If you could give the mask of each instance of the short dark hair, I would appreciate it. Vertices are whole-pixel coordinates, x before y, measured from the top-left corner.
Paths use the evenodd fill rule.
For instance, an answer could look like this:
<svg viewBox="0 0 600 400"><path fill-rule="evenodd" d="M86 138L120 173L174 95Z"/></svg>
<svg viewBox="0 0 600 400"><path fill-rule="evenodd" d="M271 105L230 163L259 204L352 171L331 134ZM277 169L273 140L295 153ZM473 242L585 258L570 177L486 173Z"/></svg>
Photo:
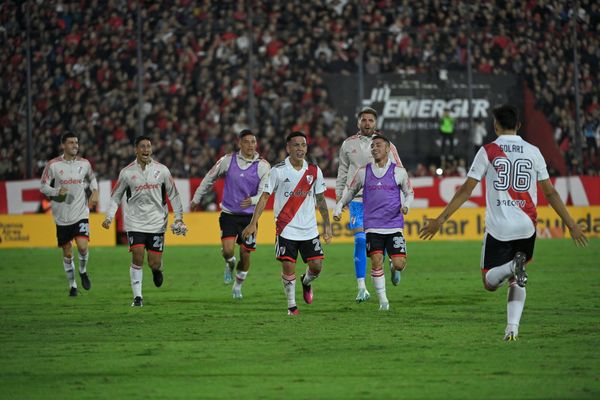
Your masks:
<svg viewBox="0 0 600 400"><path fill-rule="evenodd" d="M514 106L507 104L503 104L493 109L494 118L499 124L502 128L507 129L517 129L520 122L519 117L518 109Z"/></svg>
<svg viewBox="0 0 600 400"><path fill-rule="evenodd" d="M300 131L294 131L288 135L286 139L286 143L288 143L295 137L302 137L306 139L308 139L307 138L306 134Z"/></svg>
<svg viewBox="0 0 600 400"><path fill-rule="evenodd" d="M146 140L150 142L152 145L152 141L150 137L148 136L142 135L135 138L134 145L137 147L138 144L142 141Z"/></svg>
<svg viewBox="0 0 600 400"><path fill-rule="evenodd" d="M364 113L373 115L377 120L378 115L377 111L374 109L370 107L365 107L361 109L361 110L358 114L358 118L360 119Z"/></svg>
<svg viewBox="0 0 600 400"><path fill-rule="evenodd" d="M77 138L77 136L74 132L70 131L65 131L61 136L61 142L62 144L66 143L67 139L72 138Z"/></svg>
<svg viewBox="0 0 600 400"><path fill-rule="evenodd" d="M388 143L386 144L391 144L391 142L388 138L383 135L379 133L376 134L372 136L372 141L376 139L381 139Z"/></svg>
<svg viewBox="0 0 600 400"><path fill-rule="evenodd" d="M240 131L238 135L240 140L246 136L250 135L255 136L253 132L249 129L242 129L244 130Z"/></svg>

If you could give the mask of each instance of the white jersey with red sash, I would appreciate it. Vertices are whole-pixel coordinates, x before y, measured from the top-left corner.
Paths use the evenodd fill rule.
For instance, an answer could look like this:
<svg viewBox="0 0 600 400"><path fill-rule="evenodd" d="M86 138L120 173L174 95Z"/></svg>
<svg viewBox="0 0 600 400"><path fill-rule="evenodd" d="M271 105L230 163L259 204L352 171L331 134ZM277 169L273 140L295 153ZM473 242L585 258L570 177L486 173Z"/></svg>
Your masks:
<svg viewBox="0 0 600 400"><path fill-rule="evenodd" d="M498 240L505 241L528 238L534 234L537 218L537 181L549 179L545 161L538 148L524 141L519 135L501 135L495 141L480 148L469 171L468 176L479 181L486 176L486 231Z"/></svg>
<svg viewBox="0 0 600 400"><path fill-rule="evenodd" d="M303 161L303 167L297 171L291 164L288 157L282 162L272 168L269 179L264 188L264 192L270 194L275 193L274 208L277 234L287 239L300 241L312 239L319 235L315 213L315 195L325 192L326 188L322 172L318 166Z"/></svg>

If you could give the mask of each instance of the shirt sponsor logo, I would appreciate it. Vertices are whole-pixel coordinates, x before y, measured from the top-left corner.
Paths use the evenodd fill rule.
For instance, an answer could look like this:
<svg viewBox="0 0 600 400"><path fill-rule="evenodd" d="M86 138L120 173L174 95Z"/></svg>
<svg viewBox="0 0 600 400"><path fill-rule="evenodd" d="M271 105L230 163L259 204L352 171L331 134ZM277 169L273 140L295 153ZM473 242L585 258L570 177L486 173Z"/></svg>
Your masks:
<svg viewBox="0 0 600 400"><path fill-rule="evenodd" d="M151 190L160 188L160 184L155 184L145 183L145 184L137 186L135 189L135 192L138 192L144 190Z"/></svg>
<svg viewBox="0 0 600 400"><path fill-rule="evenodd" d="M297 190L296 191L292 191L284 192L284 196L287 197L305 197L310 196L312 192L311 191L307 191Z"/></svg>
<svg viewBox="0 0 600 400"><path fill-rule="evenodd" d="M66 179L65 180L61 180L58 182L62 185L73 184L82 184L83 182L83 180L81 179Z"/></svg>
<svg viewBox="0 0 600 400"><path fill-rule="evenodd" d="M367 185L367 188L370 190L376 190L374 191L383 190L391 190L395 188L397 188L397 186L393 185L387 185L383 184L380 182L376 183L378 184L372 185Z"/></svg>

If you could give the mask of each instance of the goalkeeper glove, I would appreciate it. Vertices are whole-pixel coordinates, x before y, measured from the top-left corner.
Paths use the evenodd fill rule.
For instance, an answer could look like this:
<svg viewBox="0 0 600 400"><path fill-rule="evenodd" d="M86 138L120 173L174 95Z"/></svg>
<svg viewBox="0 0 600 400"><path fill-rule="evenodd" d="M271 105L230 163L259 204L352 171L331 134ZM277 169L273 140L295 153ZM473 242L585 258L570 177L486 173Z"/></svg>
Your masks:
<svg viewBox="0 0 600 400"><path fill-rule="evenodd" d="M186 225L180 220L176 220L171 226L172 233L176 235L181 235L185 236L187 232L188 229Z"/></svg>

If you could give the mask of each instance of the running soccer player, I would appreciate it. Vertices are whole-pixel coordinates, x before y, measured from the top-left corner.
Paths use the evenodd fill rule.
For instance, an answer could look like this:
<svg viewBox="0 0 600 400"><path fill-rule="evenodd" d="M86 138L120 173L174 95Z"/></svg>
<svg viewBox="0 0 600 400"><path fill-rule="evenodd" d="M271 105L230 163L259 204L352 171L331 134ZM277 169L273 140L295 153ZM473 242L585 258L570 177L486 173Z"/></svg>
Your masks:
<svg viewBox="0 0 600 400"><path fill-rule="evenodd" d="M242 285L246 278L250 267L250 255L256 248L256 240L254 235L250 236L246 241L242 240L241 231L250 223L256 204L262 193L262 189L267 181L270 168L269 163L260 157L256 150L257 140L253 132L247 128L239 133L240 152L224 155L209 171L194 194L191 204L192 211L197 208L201 200L212 188L216 180L221 176L225 176L225 183L221 207L222 211L219 220L221 232L222 254L226 262L224 274L224 284L230 284L233 280L233 273L236 262L234 251L236 241L240 245L239 252L240 260L238 264L232 291L233 298L242 299Z"/></svg>
<svg viewBox="0 0 600 400"><path fill-rule="evenodd" d="M587 246L587 240L581 228L569 214L563 202L550 181L545 161L538 148L530 144L516 134L520 126L517 108L510 105L502 105L493 110L495 131L498 138L493 142L484 146L478 151L464 183L446 207L436 219L427 219L420 233L420 237L427 240L433 238L443 224L470 196L477 183L486 177L486 206L485 229L481 261L483 284L486 290L495 291L508 279L507 324L504 335L504 340L509 341L517 340L519 332L519 325L525 302L527 277L525 266L532 258L536 235L537 205L537 184L539 184L546 199L568 228L576 246Z"/></svg>
<svg viewBox="0 0 600 400"><path fill-rule="evenodd" d="M153 282L157 288L163 284L162 255L164 244L164 234L168 221L167 195L170 201L175 215L174 223L170 226L175 235L185 235L187 231L182 219L183 208L174 181L168 168L152 159L152 143L150 138L146 136L140 136L135 139L135 148L136 160L120 171L118 181L112 193L111 202L102 226L108 230L123 196L127 195L124 210L124 226L127 234L132 260L130 267L130 280L134 298L131 306L138 307L143 307L142 284L144 258L145 250L147 251L148 264L153 274Z"/></svg>
<svg viewBox="0 0 600 400"><path fill-rule="evenodd" d="M343 208L362 190L364 213L364 226L366 234L366 245L367 253L371 260L371 274L374 286L379 300L380 310L389 310L389 302L386 294L385 279L383 269L385 251L389 255L392 261L392 267L399 277L400 273L406 266L406 242L403 235L404 219L403 215L407 214L412 200L414 196L406 170L390 160L391 143L385 136L376 134L372 137L371 146L371 151L374 161L358 169L348 189L337 204L333 216L336 221L340 221ZM403 193L405 199L403 203L401 193Z"/></svg>
<svg viewBox="0 0 600 400"><path fill-rule="evenodd" d="M71 132L66 132L61 137L62 155L49 161L43 171L40 191L51 200L51 208L56 227L58 245L63 251L63 265L69 284L69 296L77 296L78 290L75 278L72 245L72 241L75 240L79 257L79 273L82 285L85 290L90 290L91 283L87 270L89 256L88 247L90 233L89 228L89 209L95 206L98 201L98 185L90 163L87 159L77 156L79 145L77 136ZM86 190L88 186L91 191L89 202L86 197Z"/></svg>
<svg viewBox="0 0 600 400"><path fill-rule="evenodd" d="M339 202L352 180L357 170L373 160L371 153L371 144L373 136L376 132L377 112L373 108L367 107L361 110L358 115L358 133L346 139L340 148L338 172L336 182L336 202ZM370 296L365 284L366 268L366 238L363 223L363 210L362 195L360 191L353 201L349 204L350 220L349 226L354 235L354 263L358 289L356 301L361 302L368 300ZM395 147L392 143L389 155L390 160L399 167L403 167ZM396 270L390 266L392 273L391 279L394 285L398 285L400 277Z"/></svg>
<svg viewBox="0 0 600 400"><path fill-rule="evenodd" d="M258 221L271 194L275 193L274 209L276 224L276 257L282 264L282 281L288 304L288 315L295 315L299 313L295 297L296 276L295 276L298 251L307 266L306 272L301 277L304 301L310 305L313 300L312 283L320 274L324 257L315 216L315 206L320 211L324 226L323 238L327 244L331 241L332 233L328 210L324 195L326 188L321 169L317 165L306 162L307 145L306 134L296 131L288 135L286 141L286 149L289 156L282 162L274 166L271 170L268 181L258 202L249 225L242 231L242 237L246 239L256 234Z"/></svg>

